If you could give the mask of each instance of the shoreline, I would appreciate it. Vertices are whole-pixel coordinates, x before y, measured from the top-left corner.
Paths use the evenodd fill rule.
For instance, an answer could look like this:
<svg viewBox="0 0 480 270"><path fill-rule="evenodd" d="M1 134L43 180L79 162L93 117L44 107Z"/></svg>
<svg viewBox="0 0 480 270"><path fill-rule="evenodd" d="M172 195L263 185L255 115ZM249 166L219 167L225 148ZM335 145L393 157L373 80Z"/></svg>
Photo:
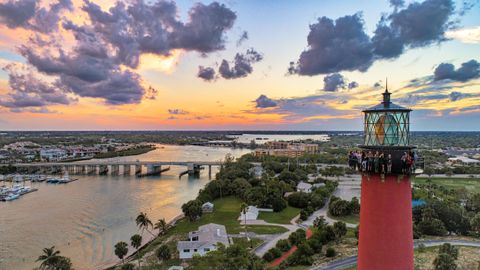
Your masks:
<svg viewBox="0 0 480 270"><path fill-rule="evenodd" d="M139 252L146 248L155 240L159 237L157 230L153 230L152 233L157 231L157 233L154 237L154 235L148 234L148 238L146 236L145 239L149 239L143 244L138 248L139 249L133 251L132 253L127 255L124 259L124 263L127 263L134 259L135 255ZM100 265L100 267L96 269L100 270L104 270L113 269L121 264L122 264L122 260L118 259L115 263L111 264ZM183 213L180 213L171 219L167 222L167 226L171 228L171 227L175 226L176 222L177 222L185 217Z"/></svg>

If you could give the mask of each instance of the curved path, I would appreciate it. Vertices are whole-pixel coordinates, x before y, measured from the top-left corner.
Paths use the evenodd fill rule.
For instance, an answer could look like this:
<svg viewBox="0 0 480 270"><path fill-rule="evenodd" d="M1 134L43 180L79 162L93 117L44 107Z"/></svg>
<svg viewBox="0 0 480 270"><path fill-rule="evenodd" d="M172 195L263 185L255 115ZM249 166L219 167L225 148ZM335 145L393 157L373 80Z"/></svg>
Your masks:
<svg viewBox="0 0 480 270"><path fill-rule="evenodd" d="M427 247L438 246L443 244L448 243L455 246L459 246L480 247L480 241L455 240L416 240L413 247L417 248L420 244L424 244ZM313 267L309 270L339 270L356 265L357 263L357 256L352 256L347 258L335 261L332 262L326 265Z"/></svg>

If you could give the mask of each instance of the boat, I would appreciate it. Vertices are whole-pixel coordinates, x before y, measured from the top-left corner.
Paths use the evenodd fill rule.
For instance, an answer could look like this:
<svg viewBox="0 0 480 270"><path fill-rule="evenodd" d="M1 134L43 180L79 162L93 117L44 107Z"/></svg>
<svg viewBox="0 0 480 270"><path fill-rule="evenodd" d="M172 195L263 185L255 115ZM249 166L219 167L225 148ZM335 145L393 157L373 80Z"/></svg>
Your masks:
<svg viewBox="0 0 480 270"><path fill-rule="evenodd" d="M17 184L15 185L13 185L12 189L11 187L9 191L16 194L17 193L22 192L20 191L24 188L21 185Z"/></svg>
<svg viewBox="0 0 480 270"><path fill-rule="evenodd" d="M8 195L3 198L4 201L11 201L19 198L20 196L21 195L14 193L12 193Z"/></svg>
<svg viewBox="0 0 480 270"><path fill-rule="evenodd" d="M48 177L46 181L47 183L51 183L55 184L59 182L59 178L53 177Z"/></svg>
<svg viewBox="0 0 480 270"><path fill-rule="evenodd" d="M58 178L58 183L61 184L65 184L71 182L71 180L68 174L69 173L65 173L63 177L59 179Z"/></svg>
<svg viewBox="0 0 480 270"><path fill-rule="evenodd" d="M13 182L23 182L24 180L23 176L21 175L15 175L13 178Z"/></svg>

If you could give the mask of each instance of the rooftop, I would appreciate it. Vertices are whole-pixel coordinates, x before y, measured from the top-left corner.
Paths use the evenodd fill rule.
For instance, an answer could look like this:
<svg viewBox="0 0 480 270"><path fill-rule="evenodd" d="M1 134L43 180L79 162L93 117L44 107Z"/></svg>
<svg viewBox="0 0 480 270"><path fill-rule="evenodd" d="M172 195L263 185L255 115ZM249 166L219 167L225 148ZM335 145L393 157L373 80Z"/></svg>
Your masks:
<svg viewBox="0 0 480 270"><path fill-rule="evenodd" d="M391 93L388 91L388 87L386 85L385 91L383 94L383 100L381 103L367 109L363 110L363 112L382 111L394 110L395 111L411 111L411 109L406 108L402 106L395 104L390 101L390 97Z"/></svg>

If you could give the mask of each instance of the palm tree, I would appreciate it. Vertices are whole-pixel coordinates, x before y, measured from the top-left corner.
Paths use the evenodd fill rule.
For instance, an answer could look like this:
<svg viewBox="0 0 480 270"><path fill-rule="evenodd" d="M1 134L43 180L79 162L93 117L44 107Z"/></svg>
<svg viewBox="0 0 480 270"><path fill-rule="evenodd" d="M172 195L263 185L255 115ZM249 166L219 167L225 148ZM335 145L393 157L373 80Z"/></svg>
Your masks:
<svg viewBox="0 0 480 270"><path fill-rule="evenodd" d="M165 234L167 229L168 229L168 225L165 220L164 218L160 219L155 223L155 225L154 229L158 229L159 230L158 234L161 235Z"/></svg>
<svg viewBox="0 0 480 270"><path fill-rule="evenodd" d="M140 260L138 252L139 247L141 246L142 240L142 236L138 234L135 234L130 238L131 242L131 246L135 248L137 252L137 256L139 267L140 269Z"/></svg>
<svg viewBox="0 0 480 270"><path fill-rule="evenodd" d="M36 261L41 261L40 269L47 269L54 266L59 260L62 256L59 256L60 252L61 251L55 250L55 246L51 246L53 247L43 249L43 255L40 255Z"/></svg>
<svg viewBox="0 0 480 270"><path fill-rule="evenodd" d="M113 247L115 248L114 252L117 257L122 260L122 265L124 262L124 257L128 252L128 244L122 241L120 242L119 242Z"/></svg>
<svg viewBox="0 0 480 270"><path fill-rule="evenodd" d="M246 213L247 213L248 205L246 203L242 203L241 206L241 212L243 213L244 217L245 234L245 235L247 239L248 240L249 240L248 235L247 228Z"/></svg>
<svg viewBox="0 0 480 270"><path fill-rule="evenodd" d="M137 226L142 230L142 236L145 229L146 231L153 235L154 234L150 232L148 228L149 226L153 227L153 223L151 221L148 217L146 213L142 212L139 212L141 213L137 216L136 221Z"/></svg>

